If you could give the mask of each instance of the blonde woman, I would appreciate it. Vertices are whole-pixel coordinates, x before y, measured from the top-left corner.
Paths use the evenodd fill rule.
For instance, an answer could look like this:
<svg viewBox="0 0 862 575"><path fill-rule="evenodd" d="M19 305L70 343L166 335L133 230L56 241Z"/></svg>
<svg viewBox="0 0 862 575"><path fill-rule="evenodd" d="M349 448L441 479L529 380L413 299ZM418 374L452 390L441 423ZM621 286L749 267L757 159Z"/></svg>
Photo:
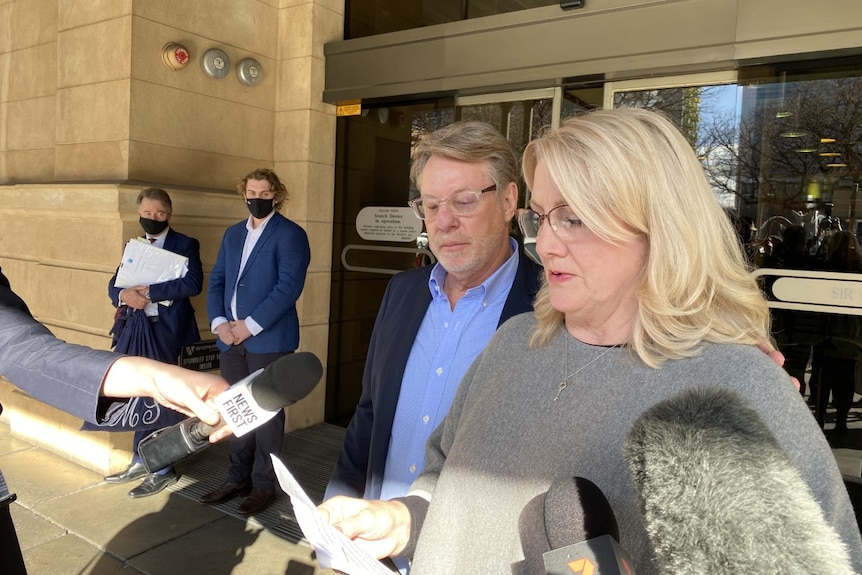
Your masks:
<svg viewBox="0 0 862 575"><path fill-rule="evenodd" d="M540 573L541 558L525 557L518 520L528 503L558 478L581 476L593 481L609 499L619 525L621 542L639 575L658 573L654 553L641 517L639 500L622 449L631 425L650 407L695 386L722 387L740 395L763 419L819 502L826 520L842 538L858 571L862 566L862 544L852 507L830 450L810 412L787 374L756 347L769 339L767 305L748 272L735 233L713 195L691 147L671 123L653 112L628 109L595 112L568 120L527 146L522 166L531 194L530 207L517 215L524 234L533 237L544 266L544 284L537 297L534 314L519 315L503 325L465 375L448 416L429 439L425 472L415 480L407 497L373 504L333 499L320 506L333 524L380 556L395 554L413 556L413 575L433 573Z"/></svg>

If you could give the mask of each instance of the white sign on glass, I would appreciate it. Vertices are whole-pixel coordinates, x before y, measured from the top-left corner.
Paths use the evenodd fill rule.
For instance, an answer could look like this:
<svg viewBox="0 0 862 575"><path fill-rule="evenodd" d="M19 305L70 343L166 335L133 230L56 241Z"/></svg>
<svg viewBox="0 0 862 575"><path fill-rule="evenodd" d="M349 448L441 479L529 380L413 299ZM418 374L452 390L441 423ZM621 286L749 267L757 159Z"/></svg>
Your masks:
<svg viewBox="0 0 862 575"><path fill-rule="evenodd" d="M362 239L374 241L405 242L415 242L418 235L422 232L423 224L414 214L410 207L365 207L358 214L356 220L356 229Z"/></svg>

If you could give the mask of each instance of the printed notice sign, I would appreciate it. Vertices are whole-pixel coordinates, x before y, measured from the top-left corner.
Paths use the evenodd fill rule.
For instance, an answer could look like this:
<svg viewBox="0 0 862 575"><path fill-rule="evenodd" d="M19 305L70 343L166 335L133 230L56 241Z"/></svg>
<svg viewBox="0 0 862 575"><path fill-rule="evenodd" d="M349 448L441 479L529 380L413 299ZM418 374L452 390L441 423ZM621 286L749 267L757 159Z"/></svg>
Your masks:
<svg viewBox="0 0 862 575"><path fill-rule="evenodd" d="M356 229L362 239L376 241L403 242L415 242L418 235L422 232L423 224L413 213L412 209L408 207L365 207L358 213L356 220Z"/></svg>

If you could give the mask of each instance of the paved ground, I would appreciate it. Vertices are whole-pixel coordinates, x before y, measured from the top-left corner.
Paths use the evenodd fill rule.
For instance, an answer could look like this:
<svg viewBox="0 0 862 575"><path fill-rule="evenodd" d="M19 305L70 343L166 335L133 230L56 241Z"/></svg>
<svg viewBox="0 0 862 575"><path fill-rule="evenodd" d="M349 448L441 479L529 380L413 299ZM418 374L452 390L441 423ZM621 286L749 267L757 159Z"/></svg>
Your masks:
<svg viewBox="0 0 862 575"><path fill-rule="evenodd" d="M300 539L286 494L281 494L275 505L260 516L247 520L236 514L237 500L213 508L196 503L198 495L223 481L226 468L226 450L216 445L177 467L183 476L177 484L155 496L137 500L128 499L127 491L137 483L114 485L103 483L101 475L24 441L12 437L7 424L0 424L0 466L17 501L11 507L29 575L68 575L145 574L320 575L334 573L319 568L307 543ZM286 436L282 458L313 499L320 500L343 430L326 424Z"/></svg>
<svg viewBox="0 0 862 575"><path fill-rule="evenodd" d="M226 443L213 446L177 467L182 476L178 483L154 497L131 501L125 493L136 484L114 485L103 483L101 475L24 441L12 437L7 424L0 424L0 466L12 491L19 496L11 508L30 575L174 575L332 575L333 571L320 569L293 518L287 496L283 494L269 510L253 519L242 519L236 512L239 499L212 508L198 504L197 498L222 482L226 469ZM281 457L314 501L319 501L345 431L340 427L324 424L286 435ZM834 435L831 408L825 432L856 504L862 501L862 405L852 410L847 434Z"/></svg>

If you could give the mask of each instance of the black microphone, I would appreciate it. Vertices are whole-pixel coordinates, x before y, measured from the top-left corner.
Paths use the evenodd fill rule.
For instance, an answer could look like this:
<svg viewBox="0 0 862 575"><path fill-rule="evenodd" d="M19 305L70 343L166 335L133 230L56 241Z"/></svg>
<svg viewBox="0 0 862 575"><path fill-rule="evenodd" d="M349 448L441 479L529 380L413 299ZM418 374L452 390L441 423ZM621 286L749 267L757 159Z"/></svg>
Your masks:
<svg viewBox="0 0 862 575"><path fill-rule="evenodd" d="M290 406L308 395L322 377L323 369L319 359L311 352L298 352L281 357L265 368L258 370L230 387L214 399L223 423L229 427L235 436L239 437L259 427L277 415L282 408ZM151 473L172 465L205 448L210 444L208 437L217 428L204 423L198 418L189 418L173 426L158 430L141 440L138 446L138 452L147 471Z"/></svg>
<svg viewBox="0 0 862 575"><path fill-rule="evenodd" d="M809 488L756 411L746 406L743 399L732 391L715 388L695 388L654 405L637 420L626 437L624 452L639 494L645 526L656 556L660 573L667 575L761 573L804 573L808 575L854 574L844 543L828 523Z"/></svg>
<svg viewBox="0 0 862 575"><path fill-rule="evenodd" d="M546 493L540 494L526 505L519 518L519 527L525 559L524 572L544 572L548 575L592 574L597 575L635 575L632 563L619 544L619 532L614 513L606 497L594 483L582 477L566 477L554 481Z"/></svg>

